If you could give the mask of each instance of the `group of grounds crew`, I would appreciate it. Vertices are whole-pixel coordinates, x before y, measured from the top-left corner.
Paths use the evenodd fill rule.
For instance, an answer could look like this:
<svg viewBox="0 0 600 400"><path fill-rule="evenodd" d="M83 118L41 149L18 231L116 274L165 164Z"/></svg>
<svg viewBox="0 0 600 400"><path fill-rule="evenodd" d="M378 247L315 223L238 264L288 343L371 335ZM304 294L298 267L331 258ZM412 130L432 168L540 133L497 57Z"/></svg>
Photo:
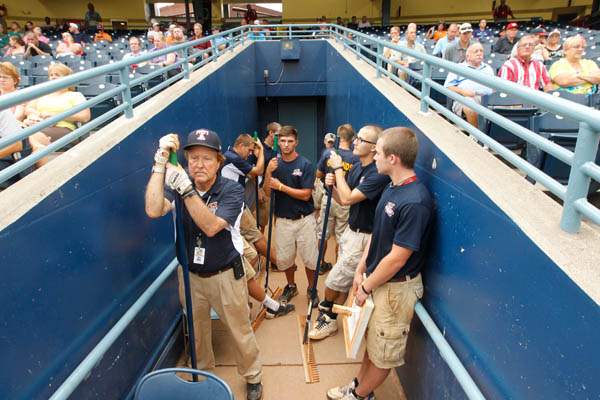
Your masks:
<svg viewBox="0 0 600 400"><path fill-rule="evenodd" d="M367 327L365 353L359 371L351 382L329 390L326 395L329 400L374 399L374 390L384 382L391 369L403 365L407 338L416 302L423 294L421 275L432 218L433 202L428 190L417 178L414 169L419 143L414 132L405 127L381 128L375 125L364 126L356 133L350 124L341 125L335 134L325 134L325 148L316 168L296 150L302 135L293 127L273 122L268 125L262 141L247 134L240 134L228 151L224 151L218 134L208 129L191 131L182 147L188 168L169 162L169 155L181 149L176 133L161 137L145 196L146 213L153 219L164 216L176 208L183 225L183 236L190 272L189 284L193 308L196 351L199 369L214 369L215 361L212 347L210 309L214 309L233 338L238 371L247 381L247 400L262 399L260 351L249 318L248 295L262 303L268 319L283 316L294 310L291 299L298 295L295 260L301 259L308 283L307 299L320 312L308 336L313 340L322 340L338 332L337 315L332 310L334 304L344 304L350 292L360 307L370 294L375 306ZM328 273L321 301L312 295L321 231L320 224L328 224L327 235L334 233L337 245L336 262ZM287 284L279 298L272 299L255 277L260 255L268 258L274 268L285 273ZM264 233L271 212L273 244L269 249ZM324 214L328 192L332 197L328 218ZM326 271L327 264L318 268Z"/></svg>

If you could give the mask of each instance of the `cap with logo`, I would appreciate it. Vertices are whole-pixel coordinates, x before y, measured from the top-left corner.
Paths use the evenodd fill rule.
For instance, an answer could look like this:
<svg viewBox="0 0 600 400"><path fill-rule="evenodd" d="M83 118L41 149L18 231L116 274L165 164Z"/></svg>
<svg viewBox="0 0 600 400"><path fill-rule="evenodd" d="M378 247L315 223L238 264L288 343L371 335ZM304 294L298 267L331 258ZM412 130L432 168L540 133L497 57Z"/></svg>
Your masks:
<svg viewBox="0 0 600 400"><path fill-rule="evenodd" d="M335 142L335 134L331 133L327 133L324 138L324 141L329 142Z"/></svg>
<svg viewBox="0 0 600 400"><path fill-rule="evenodd" d="M517 29L518 29L518 24L515 22L511 22L507 24L506 29L506 30Z"/></svg>
<svg viewBox="0 0 600 400"><path fill-rule="evenodd" d="M189 133L188 136L187 141L183 149L187 149L194 146L201 146L205 147L221 152L221 142L219 137L217 133L213 131L206 129L198 129Z"/></svg>
<svg viewBox="0 0 600 400"><path fill-rule="evenodd" d="M547 33L545 29L540 27L539 27L531 30L530 33L535 35L542 36L547 36Z"/></svg>
<svg viewBox="0 0 600 400"><path fill-rule="evenodd" d="M471 32L473 31L472 27L470 23L464 23L459 26L459 31L461 34L464 33Z"/></svg>

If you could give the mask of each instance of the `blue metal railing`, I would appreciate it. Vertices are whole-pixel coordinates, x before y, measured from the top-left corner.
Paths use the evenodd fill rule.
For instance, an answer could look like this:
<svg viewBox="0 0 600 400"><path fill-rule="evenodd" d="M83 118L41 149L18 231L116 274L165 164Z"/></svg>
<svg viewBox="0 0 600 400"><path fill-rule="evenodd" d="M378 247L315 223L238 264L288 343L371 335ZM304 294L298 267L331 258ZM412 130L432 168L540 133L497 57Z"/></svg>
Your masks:
<svg viewBox="0 0 600 400"><path fill-rule="evenodd" d="M4 109L77 84L98 76L114 73L119 73L121 80L118 86L88 100L72 109L47 119L25 129L21 133L0 139L0 148L4 148L60 121L67 117L115 96L120 96L120 104L109 112L87 123L42 150L23 159L0 172L0 183L25 170L50 153L57 151L123 112L128 119L133 116L133 106L180 79L187 79L191 73L250 39L270 40L285 38L334 38L361 59L375 68L378 77L385 75L421 100L421 110L426 114L431 107L472 135L529 176L542 184L564 202L561 227L568 232L578 232L582 216L600 225L600 211L586 200L591 178L600 182L600 167L594 163L598 146L600 126L600 111L515 84L497 77L491 77L469 68L386 41L378 37L330 24L298 24L293 25L270 25L260 26L275 29L268 36L259 38L257 33L252 32L255 26L238 27L225 32L169 47L158 51L80 72L58 80L47 82L0 97L0 109ZM481 83L495 90L507 93L533 105L579 122L580 128L574 152L564 148L530 130L519 125L483 106L448 89L431 79L432 68L442 68ZM562 184L468 123L431 97L432 88L451 99L459 102L472 109L483 117L570 166L571 172L567 186ZM137 78L130 75L130 67L173 52L179 55L178 61L172 65L163 67ZM385 57L383 51L386 47L408 55L423 63L423 72L414 71ZM163 75L170 71L176 71L171 77L132 98L132 87L143 85L152 79ZM384 68L385 62L421 83L421 90L417 89ZM193 47L211 41L212 48L194 53L190 51ZM225 49L219 50L216 45L217 41L227 44ZM201 61L190 67L189 61L201 57Z"/></svg>

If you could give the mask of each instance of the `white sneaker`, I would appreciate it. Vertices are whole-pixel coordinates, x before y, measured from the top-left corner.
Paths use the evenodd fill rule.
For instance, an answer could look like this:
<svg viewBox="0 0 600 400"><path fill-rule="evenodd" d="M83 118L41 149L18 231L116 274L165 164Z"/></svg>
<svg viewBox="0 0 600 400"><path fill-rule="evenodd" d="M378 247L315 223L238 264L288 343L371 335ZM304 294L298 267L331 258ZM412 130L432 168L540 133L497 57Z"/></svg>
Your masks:
<svg viewBox="0 0 600 400"><path fill-rule="evenodd" d="M356 384L356 380L354 379L348 384L343 386L339 386L328 390L327 393L327 399L330 400L340 400L342 399L349 394L351 394L352 389L354 389Z"/></svg>
<svg viewBox="0 0 600 400"><path fill-rule="evenodd" d="M321 318L317 318L315 327L309 331L309 338L312 340L321 340L329 336L335 335L338 331L337 320L332 319L326 314L322 314Z"/></svg>

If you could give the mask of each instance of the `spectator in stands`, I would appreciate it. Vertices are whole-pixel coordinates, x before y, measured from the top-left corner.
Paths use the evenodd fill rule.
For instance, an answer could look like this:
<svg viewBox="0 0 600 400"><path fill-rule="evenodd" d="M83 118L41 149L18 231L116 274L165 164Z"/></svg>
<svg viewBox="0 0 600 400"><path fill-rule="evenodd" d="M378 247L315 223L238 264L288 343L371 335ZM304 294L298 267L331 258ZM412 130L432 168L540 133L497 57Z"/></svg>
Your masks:
<svg viewBox="0 0 600 400"><path fill-rule="evenodd" d="M171 65L176 62L177 58L177 53L175 52L164 55L157 56L151 59L150 64L157 65L162 67L166 66ZM167 47L165 39L163 36L155 36L154 43L154 47L148 53L153 53L161 50Z"/></svg>
<svg viewBox="0 0 600 400"><path fill-rule="evenodd" d="M24 123L25 126L29 126L34 125L43 120L69 110L74 107L86 101L85 97L80 93L72 90L72 88L65 88L33 100L27 104L25 112L26 116ZM91 116L89 107L66 118L55 125L42 130L43 133L50 137L51 142L58 140L75 129L77 123L85 123L89 121ZM72 70L64 64L56 63L48 66L48 72L49 80L55 80L72 74Z"/></svg>
<svg viewBox="0 0 600 400"><path fill-rule="evenodd" d="M47 55L52 57L52 48L47 44L39 41L39 40L35 33L32 31L26 33L24 37L24 42L26 43L26 47L25 56L30 57L41 55Z"/></svg>
<svg viewBox="0 0 600 400"><path fill-rule="evenodd" d="M25 25L25 32L31 32L33 29L35 25L34 24L32 21L27 21Z"/></svg>
<svg viewBox="0 0 600 400"><path fill-rule="evenodd" d="M453 72L449 72L444 85L448 89L461 95L469 98L480 105L482 96L491 94L493 90L477 82L464 77L459 76ZM466 60L460 64L490 76L494 76L494 72L490 66L483 62L484 56L483 46L478 41L469 46L466 52ZM461 102L454 101L452 107L452 111L456 114L462 117L466 117L467 121L473 126L478 127L478 114L473 110L465 106Z"/></svg>
<svg viewBox="0 0 600 400"><path fill-rule="evenodd" d="M38 41L40 42L48 45L50 41L49 38L44 35L41 28L37 26L35 28L34 26L33 32L35 35Z"/></svg>
<svg viewBox="0 0 600 400"><path fill-rule="evenodd" d="M7 27L7 23L6 19L7 13L7 9L5 5L3 4L1 5L0 6L0 23L2 26Z"/></svg>
<svg viewBox="0 0 600 400"><path fill-rule="evenodd" d="M400 52L391 48L385 47L383 51L383 56L391 61L399 62L402 56ZM397 25L390 28L390 42L396 45L399 45L400 41L400 29ZM393 66L388 63L388 71L393 71Z"/></svg>
<svg viewBox="0 0 600 400"><path fill-rule="evenodd" d="M96 28L97 30L96 34L94 36L94 42L96 43L104 41L108 42L112 42L112 37L109 33L105 32L105 31L102 24L97 24Z"/></svg>
<svg viewBox="0 0 600 400"><path fill-rule="evenodd" d="M140 56L146 54L146 50L142 50L141 45L140 39L135 36L129 37L129 44L130 52L124 54L123 59L124 60ZM138 64L133 64L129 67L134 71L139 67L141 67L147 64L149 62L142 62Z"/></svg>
<svg viewBox="0 0 600 400"><path fill-rule="evenodd" d="M444 53L443 58L450 61L457 63L461 63L465 61L466 57L466 52L470 45L478 41L472 38L472 28L470 23L464 23L460 25L459 32L460 32L459 39L448 45Z"/></svg>
<svg viewBox="0 0 600 400"><path fill-rule="evenodd" d="M518 33L518 25L516 22L512 22L506 25L506 32L505 36L498 39L492 48L492 52L496 53L505 54L510 54L517 41L516 37Z"/></svg>
<svg viewBox="0 0 600 400"><path fill-rule="evenodd" d="M43 27L43 29L47 32L51 33L55 31L56 27L56 24L53 24L50 17L46 16L44 19L45 23Z"/></svg>
<svg viewBox="0 0 600 400"><path fill-rule="evenodd" d="M14 36L10 36L9 40L9 44L8 48L5 53L5 56L24 55L26 50L25 44L21 36L20 35L16 35Z"/></svg>
<svg viewBox="0 0 600 400"><path fill-rule="evenodd" d="M246 8L247 8L244 15L244 19L249 23L253 22L258 19L258 16L256 10L253 9L251 5L252 4L247 4Z"/></svg>
<svg viewBox="0 0 600 400"><path fill-rule="evenodd" d="M181 26L177 25L173 30L171 34L171 35L166 38L166 44L168 45L172 45L179 44L185 42L186 38L184 34L183 29Z"/></svg>
<svg viewBox="0 0 600 400"><path fill-rule="evenodd" d="M370 22L368 20L366 15L363 15L360 22L358 24L358 28L361 29L366 28L370 28L371 26Z"/></svg>
<svg viewBox="0 0 600 400"><path fill-rule="evenodd" d="M87 6L88 10L85 15L84 20L84 27L88 34L92 34L96 33L98 26L102 21L100 14L96 11L94 5L90 2Z"/></svg>
<svg viewBox="0 0 600 400"><path fill-rule="evenodd" d="M227 46L226 40L221 36L214 39L215 46L217 47L219 51L220 51L224 50ZM213 27L212 30L212 35L216 35L220 33L220 29L217 27Z"/></svg>
<svg viewBox="0 0 600 400"><path fill-rule="evenodd" d="M59 57L69 56L73 55L78 56L82 56L84 53L83 47L80 43L76 43L72 35L68 32L63 32L62 37L63 40L59 43L56 49L56 56Z"/></svg>
<svg viewBox="0 0 600 400"><path fill-rule="evenodd" d="M4 54L5 50L9 43L9 36L7 33L5 26L0 24L0 54Z"/></svg>
<svg viewBox="0 0 600 400"><path fill-rule="evenodd" d="M266 39L265 34L260 28L259 26L255 26L257 27L253 27L248 37L248 39L257 41L264 40ZM260 25L260 21L254 21L253 24L256 25Z"/></svg>
<svg viewBox="0 0 600 400"><path fill-rule="evenodd" d="M354 30L358 29L358 25L357 18L356 16L352 16L350 21L347 26L350 29L354 29Z"/></svg>
<svg viewBox="0 0 600 400"><path fill-rule="evenodd" d="M406 47L424 54L426 54L426 50L424 46L416 41L417 35L417 25L414 23L409 23L405 35L405 39L399 42L399 45ZM400 58L398 63L406 67L418 60L413 57L406 54L400 54ZM402 71L398 71L398 75L401 79L406 80L408 76L406 72Z"/></svg>
<svg viewBox="0 0 600 400"><path fill-rule="evenodd" d="M19 72L15 66L9 62L0 62L0 95L5 95L16 91L20 81L20 76ZM25 116L25 107L23 103L19 105L13 106L10 109L18 121L24 120Z"/></svg>
<svg viewBox="0 0 600 400"><path fill-rule="evenodd" d="M550 59L549 53L545 47L545 41L546 31L542 28L535 28L530 31L530 34L536 36L536 44L532 55L532 59L537 60L543 62ZM515 44L511 53L511 57L515 57L517 50L517 44Z"/></svg>
<svg viewBox="0 0 600 400"><path fill-rule="evenodd" d="M500 0L500 5L493 9L493 16L495 21L506 21L507 19L510 14L511 18L515 18L511 9L506 3L506 0Z"/></svg>
<svg viewBox="0 0 600 400"><path fill-rule="evenodd" d="M344 24L342 19L339 15L336 19L336 24L340 26L345 26L345 24Z"/></svg>
<svg viewBox="0 0 600 400"><path fill-rule="evenodd" d="M552 64L549 73L552 80L559 88L559 90L566 91L575 94L580 94L587 95L596 93L597 85L600 84L600 71L596 63L592 60L582 58L585 51L586 41L582 36L578 35L567 38L563 43L564 57Z"/></svg>
<svg viewBox="0 0 600 400"><path fill-rule="evenodd" d="M190 40L196 40L200 39L204 37L203 32L203 28L202 24L198 23L195 23L193 27L193 36ZM193 46L194 50L195 48L198 52L201 51L205 51L204 53L203 58L208 58L210 53L205 50L207 50L211 47L211 43L210 41L206 41L204 42Z"/></svg>
<svg viewBox="0 0 600 400"><path fill-rule="evenodd" d="M458 34L458 26L455 22L449 25L446 36L441 38L437 41L432 54L436 56L443 57L446 50L447 46L455 41Z"/></svg>
<svg viewBox="0 0 600 400"><path fill-rule="evenodd" d="M447 33L444 22L440 22L437 26L437 27L432 26L428 31L426 34L426 39L432 39L436 42L447 35Z"/></svg>
<svg viewBox="0 0 600 400"><path fill-rule="evenodd" d="M10 25L10 27L9 32L13 34L14 35L21 35L22 31L21 27L19 23L15 21L13 21Z"/></svg>
<svg viewBox="0 0 600 400"><path fill-rule="evenodd" d="M152 25L151 29L148 31L147 35L147 39L151 42L153 42L154 37L158 35L163 36L161 29L160 23L156 22L155 21Z"/></svg>
<svg viewBox="0 0 600 400"><path fill-rule="evenodd" d="M78 25L74 23L70 23L69 26L69 32L73 38L74 42L81 44L82 43L86 43L88 40L85 34L80 32L79 30L79 26Z"/></svg>
<svg viewBox="0 0 600 400"><path fill-rule="evenodd" d="M19 122L10 110L7 109L0 111L0 140L20 133L22 129ZM22 158L23 145L23 141L16 141L16 142L3 148L0 148L0 172L14 164L17 160ZM0 183L0 192L8 187L19 179L18 175L14 178L12 178L7 181Z"/></svg>
<svg viewBox="0 0 600 400"><path fill-rule="evenodd" d="M549 91L553 89L552 83L550 77L546 68L542 62L537 60L533 60L532 56L537 40L534 35L525 35L519 41L517 47L517 55L506 61L500 69L499 74L500 77L516 83L522 86L528 87L537 90L542 89L545 91Z"/></svg>
<svg viewBox="0 0 600 400"><path fill-rule="evenodd" d="M545 44L545 47L548 52L549 57L552 59L563 57L563 47L561 43L561 35L560 31L555 29L549 34Z"/></svg>
<svg viewBox="0 0 600 400"><path fill-rule="evenodd" d="M172 36L173 32L173 30L178 26L175 24L170 24L167 31L164 35L166 40L168 40L168 38Z"/></svg>
<svg viewBox="0 0 600 400"><path fill-rule="evenodd" d="M481 19L479 22L478 28L473 32L473 36L478 39L484 38L490 36L491 36L491 32L487 27L487 22L485 19Z"/></svg>

